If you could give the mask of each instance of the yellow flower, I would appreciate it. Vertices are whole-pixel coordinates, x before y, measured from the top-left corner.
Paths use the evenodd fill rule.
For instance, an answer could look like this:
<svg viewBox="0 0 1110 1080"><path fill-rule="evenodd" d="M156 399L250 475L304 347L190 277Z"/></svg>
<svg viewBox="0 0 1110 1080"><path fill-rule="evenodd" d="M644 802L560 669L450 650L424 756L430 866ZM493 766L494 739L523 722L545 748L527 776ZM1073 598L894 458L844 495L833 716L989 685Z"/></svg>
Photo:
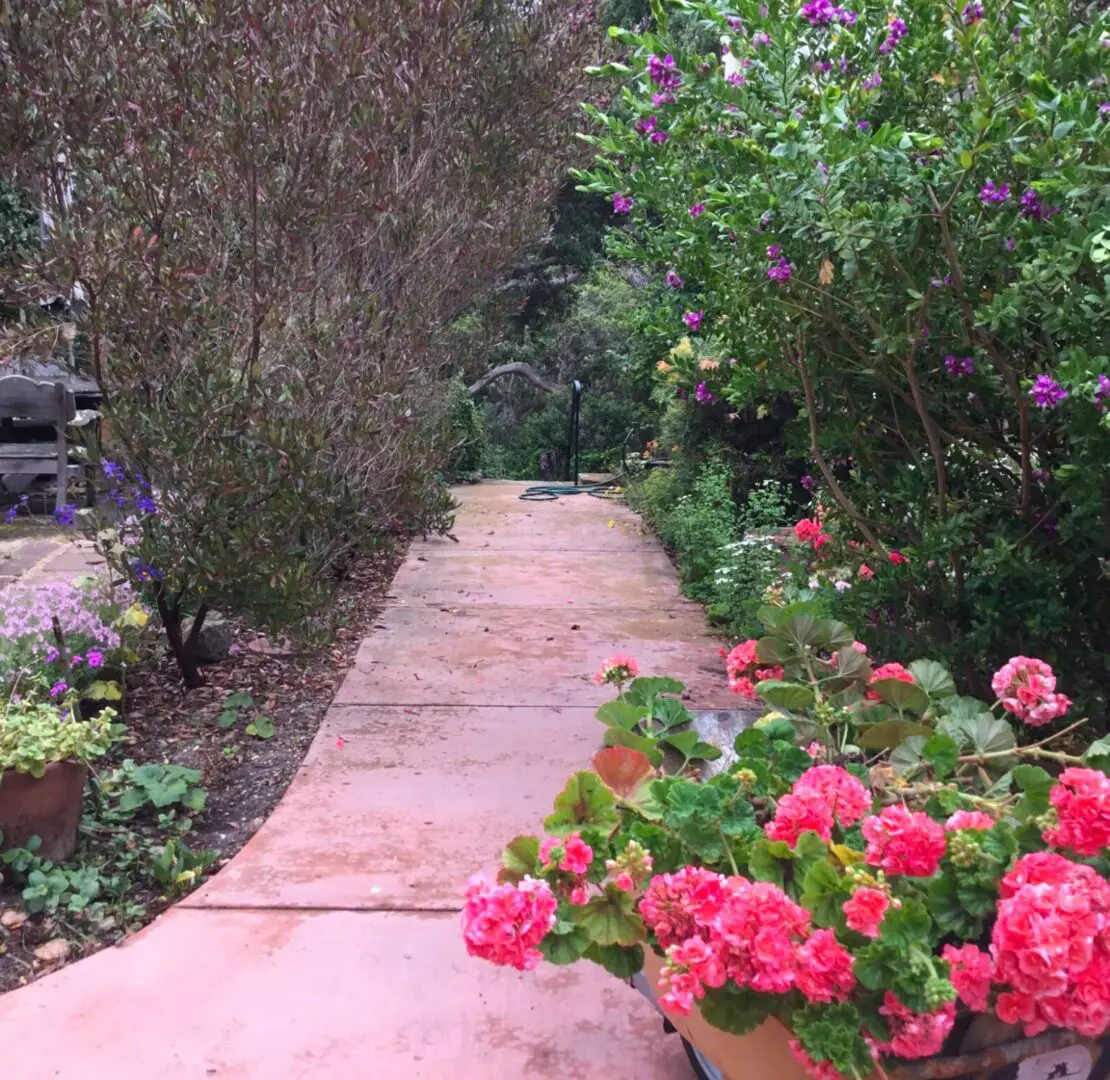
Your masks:
<svg viewBox="0 0 1110 1080"><path fill-rule="evenodd" d="M719 361L713 358L704 358L698 362L699 369L704 371L715 370L719 368Z"/></svg>
<svg viewBox="0 0 1110 1080"><path fill-rule="evenodd" d="M689 337L683 337L677 345L670 350L670 355L674 358L689 358L694 356L694 350Z"/></svg>

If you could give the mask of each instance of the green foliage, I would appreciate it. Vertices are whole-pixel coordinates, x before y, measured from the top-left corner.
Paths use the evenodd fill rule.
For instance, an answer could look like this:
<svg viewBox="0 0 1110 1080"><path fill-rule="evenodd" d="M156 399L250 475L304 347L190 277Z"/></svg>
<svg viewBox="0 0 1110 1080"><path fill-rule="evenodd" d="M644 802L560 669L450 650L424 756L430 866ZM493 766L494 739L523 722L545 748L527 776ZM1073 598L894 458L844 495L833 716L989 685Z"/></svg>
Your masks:
<svg viewBox="0 0 1110 1080"><path fill-rule="evenodd" d="M446 431L443 437L446 444L446 456L443 468L446 481L452 482L472 476L482 471L482 465L489 449L485 416L461 379L456 378L450 383L446 405Z"/></svg>
<svg viewBox="0 0 1110 1080"><path fill-rule="evenodd" d="M125 819L144 809L163 810L176 805L192 813L203 811L208 794L201 785L202 775L200 771L175 764L146 763L138 766L132 759L125 759L119 767L99 782L102 796L114 800L114 810Z"/></svg>
<svg viewBox="0 0 1110 1080"><path fill-rule="evenodd" d="M71 693L61 700L51 700L44 683L29 681L21 684L22 696L12 695L0 704L0 772L9 769L41 778L50 763L60 761L88 762L106 753L111 743L111 722L115 715L112 709L104 709L94 718L87 721L78 719L75 695Z"/></svg>
<svg viewBox="0 0 1110 1080"><path fill-rule="evenodd" d="M6 179L0 178L0 265L7 266L30 254L39 241L39 221L38 214L25 194Z"/></svg>

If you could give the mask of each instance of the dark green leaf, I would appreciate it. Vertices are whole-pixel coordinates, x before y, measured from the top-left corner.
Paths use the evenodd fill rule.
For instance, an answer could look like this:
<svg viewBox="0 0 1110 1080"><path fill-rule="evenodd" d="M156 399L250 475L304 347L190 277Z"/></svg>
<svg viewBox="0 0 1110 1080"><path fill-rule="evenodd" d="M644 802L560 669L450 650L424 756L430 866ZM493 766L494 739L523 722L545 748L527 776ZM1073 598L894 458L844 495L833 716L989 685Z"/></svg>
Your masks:
<svg viewBox="0 0 1110 1080"><path fill-rule="evenodd" d="M812 688L803 684L791 683L780 680L763 680L756 685L756 691L763 700L774 707L797 712L801 712L811 708L815 701L815 694Z"/></svg>
<svg viewBox="0 0 1110 1080"><path fill-rule="evenodd" d="M644 926L640 916L633 911L634 902L632 895L610 887L602 895L593 897L585 906L572 908L572 917L586 931L593 942L600 946L633 946L644 938Z"/></svg>
<svg viewBox="0 0 1110 1080"><path fill-rule="evenodd" d="M596 715L605 725L631 731L645 718L651 713L646 706L634 705L620 699L607 702L596 710Z"/></svg>
<svg viewBox="0 0 1110 1080"><path fill-rule="evenodd" d="M541 940L539 948L545 960L556 965L568 965L580 960L591 944L590 934L582 927L573 925L562 934L553 929Z"/></svg>
<svg viewBox="0 0 1110 1080"><path fill-rule="evenodd" d="M539 856L540 840L534 835L520 835L508 843L501 853L501 869L497 877L500 882L518 883L523 877L535 875L539 869Z"/></svg>
<svg viewBox="0 0 1110 1080"><path fill-rule="evenodd" d="M865 749L887 749L895 747L911 736L920 736L927 739L933 735L933 730L927 726L903 720L890 720L872 726L859 733L855 739L857 745Z"/></svg>
<svg viewBox="0 0 1110 1080"><path fill-rule="evenodd" d="M635 945L631 947L619 946L600 946L591 944L585 953L585 957L600 964L610 974L623 980L628 980L642 970L644 962L644 951L642 945Z"/></svg>
<svg viewBox="0 0 1110 1080"><path fill-rule="evenodd" d="M947 670L938 662L930 660L917 660L909 665L908 670L914 677L915 682L930 698L949 698L956 694L956 688L955 681Z"/></svg>
<svg viewBox="0 0 1110 1080"><path fill-rule="evenodd" d="M614 828L618 822L613 795L597 775L592 772L580 772L573 775L555 801L553 814L545 820L545 828L555 836L566 835L583 825Z"/></svg>
<svg viewBox="0 0 1110 1080"><path fill-rule="evenodd" d="M925 743L921 750L922 756L931 766L935 775L939 779L943 779L952 774L957 766L959 755L959 749L954 739L949 735L943 732L938 732L930 737Z"/></svg>
<svg viewBox="0 0 1110 1080"><path fill-rule="evenodd" d="M869 688L884 701L900 711L921 714L929 708L930 700L927 694L919 687L914 684L895 678L885 678L872 681Z"/></svg>

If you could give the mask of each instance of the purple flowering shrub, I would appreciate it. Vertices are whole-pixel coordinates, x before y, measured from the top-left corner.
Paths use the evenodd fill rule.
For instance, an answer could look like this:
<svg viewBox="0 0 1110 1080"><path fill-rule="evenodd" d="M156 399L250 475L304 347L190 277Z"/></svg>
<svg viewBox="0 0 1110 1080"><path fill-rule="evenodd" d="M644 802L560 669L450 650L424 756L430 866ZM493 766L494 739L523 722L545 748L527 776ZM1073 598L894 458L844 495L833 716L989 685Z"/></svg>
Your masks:
<svg viewBox="0 0 1110 1080"><path fill-rule="evenodd" d="M656 323L667 321L678 339L695 311L700 335L738 362L706 387L731 416L751 419L789 393L798 411L787 432L795 457L808 460L819 498L880 565L892 549L914 555L898 576L853 586L851 619L894 659L928 636L946 661L988 670L1015 650L1045 656L1100 709L1110 594L1102 568L1110 564L1110 355L1105 336L1110 317L1110 203L1109 14L1094 7L1080 18L1065 0L1024 6L921 1L848 7L800 2L774 7L738 0L658 7L652 34L613 31L627 51L622 63L601 70L622 82L625 109L590 109L596 165L576 175L585 191L621 193L631 207L609 243L615 257L639 261L682 285L661 291ZM644 116L671 135L665 145L652 144L634 129Z"/></svg>

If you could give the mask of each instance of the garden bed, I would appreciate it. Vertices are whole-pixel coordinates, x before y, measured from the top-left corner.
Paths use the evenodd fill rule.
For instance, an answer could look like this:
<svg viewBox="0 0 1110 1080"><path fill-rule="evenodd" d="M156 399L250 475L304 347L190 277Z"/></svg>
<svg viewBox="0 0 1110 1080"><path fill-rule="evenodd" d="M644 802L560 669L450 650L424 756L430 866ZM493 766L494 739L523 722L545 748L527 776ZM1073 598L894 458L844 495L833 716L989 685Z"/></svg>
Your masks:
<svg viewBox="0 0 1110 1080"><path fill-rule="evenodd" d="M309 651L276 649L241 627L234 655L206 669L207 686L183 694L179 672L168 657L135 677L124 719L127 731L107 757L95 763L96 775L106 777L128 760L140 763L165 762L199 771L207 794L204 809L183 829L190 811L176 802L160 813L151 806L130 820L115 822L88 814L93 804L88 797L79 853L64 868L71 876L54 913L26 914L22 883L13 882L12 868L0 866L0 993L17 988L60 966L123 940L196 886L242 848L274 808L300 764L359 645L379 613L404 550L391 557L363 563L350 575L336 598L332 621L341 628L327 648ZM160 884L149 875L149 856L172 840L184 843L187 852L165 870L167 881ZM84 912L71 908L83 885L97 891ZM269 738L247 732L256 719L272 720L273 733ZM201 852L211 852L211 866L195 865Z"/></svg>

